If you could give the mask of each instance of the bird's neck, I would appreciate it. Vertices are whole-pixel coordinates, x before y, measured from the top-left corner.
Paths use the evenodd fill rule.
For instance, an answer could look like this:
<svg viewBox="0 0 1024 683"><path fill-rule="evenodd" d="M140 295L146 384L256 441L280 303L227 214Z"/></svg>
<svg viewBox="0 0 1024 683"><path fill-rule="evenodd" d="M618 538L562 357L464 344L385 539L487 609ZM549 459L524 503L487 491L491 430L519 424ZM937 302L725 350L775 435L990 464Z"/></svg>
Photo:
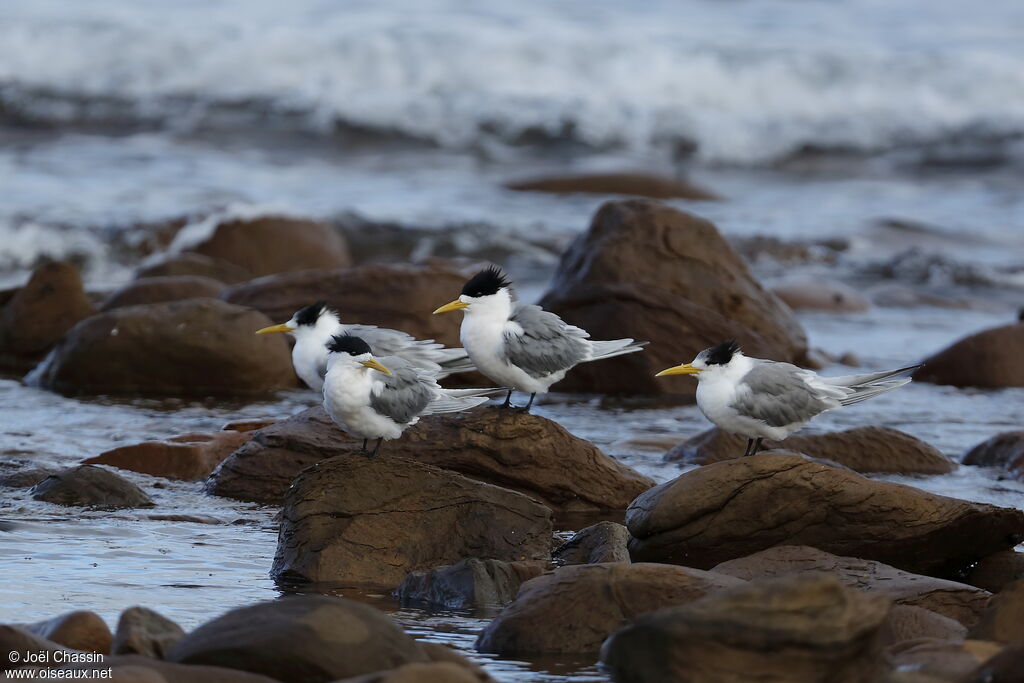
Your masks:
<svg viewBox="0 0 1024 683"><path fill-rule="evenodd" d="M496 293L488 296L475 303L472 307L466 310L466 323L503 324L512 316L513 300L508 290L501 290Z"/></svg>

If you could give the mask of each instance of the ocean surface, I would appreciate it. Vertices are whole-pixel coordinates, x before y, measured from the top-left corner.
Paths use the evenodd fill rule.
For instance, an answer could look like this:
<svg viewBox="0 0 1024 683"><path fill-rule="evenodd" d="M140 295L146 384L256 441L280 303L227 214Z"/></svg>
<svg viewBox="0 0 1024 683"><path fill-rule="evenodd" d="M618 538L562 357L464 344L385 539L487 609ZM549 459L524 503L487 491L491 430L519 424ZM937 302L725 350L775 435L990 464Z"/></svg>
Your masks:
<svg viewBox="0 0 1024 683"><path fill-rule="evenodd" d="M19 285L41 258L69 258L82 267L87 287L99 293L125 281L150 253L150 238L163 221L185 219L186 237L201 234L213 215L283 213L331 220L371 243L376 224L407 230L417 257L499 254L527 299L542 294L560 253L608 197L512 192L507 182L545 174L638 171L686 178L724 197L723 202L669 202L715 221L766 284L801 278L842 280L881 304L859 314L800 313L812 346L835 356L854 351L858 367L879 368L916 361L971 332L1015 320L1024 298L1024 5L1017 0L976 3L864 0L657 0L639 5L608 0L499 3L405 0L382 3L249 0L0 2L0 288ZM0 498L0 622L38 620L74 609L93 609L113 623L122 607L144 603L192 628L222 610L279 594L267 574L276 543L275 510L203 496L200 484L167 482L129 473L159 504L149 512L98 513L49 506L7 489ZM241 418L286 417L317 401L311 393L298 391L253 404L62 397L0 379L0 461L66 466L120 444L214 428ZM906 430L957 459L979 441L1024 423L1024 390L980 391L916 384L814 421L818 432L873 423ZM536 410L660 482L675 477L679 467L660 461L666 447L708 427L695 407L654 407L641 401L553 395ZM1024 508L1024 487L992 470L966 467L943 477L887 478L958 497ZM486 615L402 609L386 596L365 596L420 636L470 649ZM589 658L515 662L480 657L500 680L604 680ZM150 519L165 512L206 516L209 524ZM894 294L934 304L893 306ZM751 247L760 236L779 248ZM825 374L851 372L833 364Z"/></svg>

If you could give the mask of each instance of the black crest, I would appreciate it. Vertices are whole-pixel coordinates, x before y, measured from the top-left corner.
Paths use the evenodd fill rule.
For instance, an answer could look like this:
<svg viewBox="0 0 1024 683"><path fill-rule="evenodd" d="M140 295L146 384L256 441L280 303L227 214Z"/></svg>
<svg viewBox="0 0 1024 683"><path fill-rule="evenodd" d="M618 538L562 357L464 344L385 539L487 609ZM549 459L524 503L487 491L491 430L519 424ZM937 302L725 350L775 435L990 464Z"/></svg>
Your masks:
<svg viewBox="0 0 1024 683"><path fill-rule="evenodd" d="M706 363L710 365L724 365L729 363L735 353L741 350L735 339L730 339L706 350Z"/></svg>
<svg viewBox="0 0 1024 683"><path fill-rule="evenodd" d="M327 344L328 351L336 353L348 353L349 355L356 356L372 352L367 343L361 338L349 335L335 335Z"/></svg>
<svg viewBox="0 0 1024 683"><path fill-rule="evenodd" d="M500 269L495 266L491 266L486 269L478 273L468 280L462 289L461 294L471 297L478 297L490 295L497 293L501 288L510 286L510 283Z"/></svg>
<svg viewBox="0 0 1024 683"><path fill-rule="evenodd" d="M311 326L315 325L321 313L327 306L326 301L318 301L301 309L295 314L296 323L300 325L307 325Z"/></svg>

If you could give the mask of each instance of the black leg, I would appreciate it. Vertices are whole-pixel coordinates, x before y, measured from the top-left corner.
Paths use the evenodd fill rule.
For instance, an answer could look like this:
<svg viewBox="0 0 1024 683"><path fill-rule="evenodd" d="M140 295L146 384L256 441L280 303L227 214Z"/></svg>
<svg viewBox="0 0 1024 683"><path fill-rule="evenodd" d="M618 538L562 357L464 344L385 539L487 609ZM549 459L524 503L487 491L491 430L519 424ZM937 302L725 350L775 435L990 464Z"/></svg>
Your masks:
<svg viewBox="0 0 1024 683"><path fill-rule="evenodd" d="M376 457L380 450L384 438L379 438L374 448L373 452L368 455L372 459Z"/></svg>
<svg viewBox="0 0 1024 683"><path fill-rule="evenodd" d="M507 408L511 407L511 400L513 392L510 388L503 404L502 403L502 407Z"/></svg>
<svg viewBox="0 0 1024 683"><path fill-rule="evenodd" d="M363 438L361 451L364 453L368 453L367 447L368 443L368 439Z"/></svg>
<svg viewBox="0 0 1024 683"><path fill-rule="evenodd" d="M763 437L759 437L755 440L753 450L751 455L756 455L761 448Z"/></svg>
<svg viewBox="0 0 1024 683"><path fill-rule="evenodd" d="M746 448L743 457L746 457L750 455L752 446L753 446L754 440L748 438Z"/></svg>
<svg viewBox="0 0 1024 683"><path fill-rule="evenodd" d="M536 393L531 393L530 399L526 405L523 409L524 412L529 412L535 399Z"/></svg>

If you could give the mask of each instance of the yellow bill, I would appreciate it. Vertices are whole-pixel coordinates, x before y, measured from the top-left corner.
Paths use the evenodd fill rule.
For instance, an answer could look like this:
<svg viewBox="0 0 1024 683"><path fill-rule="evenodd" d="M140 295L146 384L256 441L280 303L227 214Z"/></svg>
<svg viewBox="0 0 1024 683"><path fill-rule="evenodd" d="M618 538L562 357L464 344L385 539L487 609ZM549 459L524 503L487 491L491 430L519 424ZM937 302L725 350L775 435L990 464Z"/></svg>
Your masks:
<svg viewBox="0 0 1024 683"><path fill-rule="evenodd" d="M292 332L294 330L285 323L276 325L270 326L257 330L255 334L282 333Z"/></svg>
<svg viewBox="0 0 1024 683"><path fill-rule="evenodd" d="M438 308L432 312L435 314L439 314L466 308L470 305L459 300L455 300Z"/></svg>
<svg viewBox="0 0 1024 683"><path fill-rule="evenodd" d="M377 370L383 373L390 375L392 374L390 370L378 361L375 359L370 359L365 361L361 361L361 364L366 367Z"/></svg>
<svg viewBox="0 0 1024 683"><path fill-rule="evenodd" d="M700 373L701 369L696 368L689 364L684 364L676 366L664 370L654 375L657 377L673 375L687 375Z"/></svg>

